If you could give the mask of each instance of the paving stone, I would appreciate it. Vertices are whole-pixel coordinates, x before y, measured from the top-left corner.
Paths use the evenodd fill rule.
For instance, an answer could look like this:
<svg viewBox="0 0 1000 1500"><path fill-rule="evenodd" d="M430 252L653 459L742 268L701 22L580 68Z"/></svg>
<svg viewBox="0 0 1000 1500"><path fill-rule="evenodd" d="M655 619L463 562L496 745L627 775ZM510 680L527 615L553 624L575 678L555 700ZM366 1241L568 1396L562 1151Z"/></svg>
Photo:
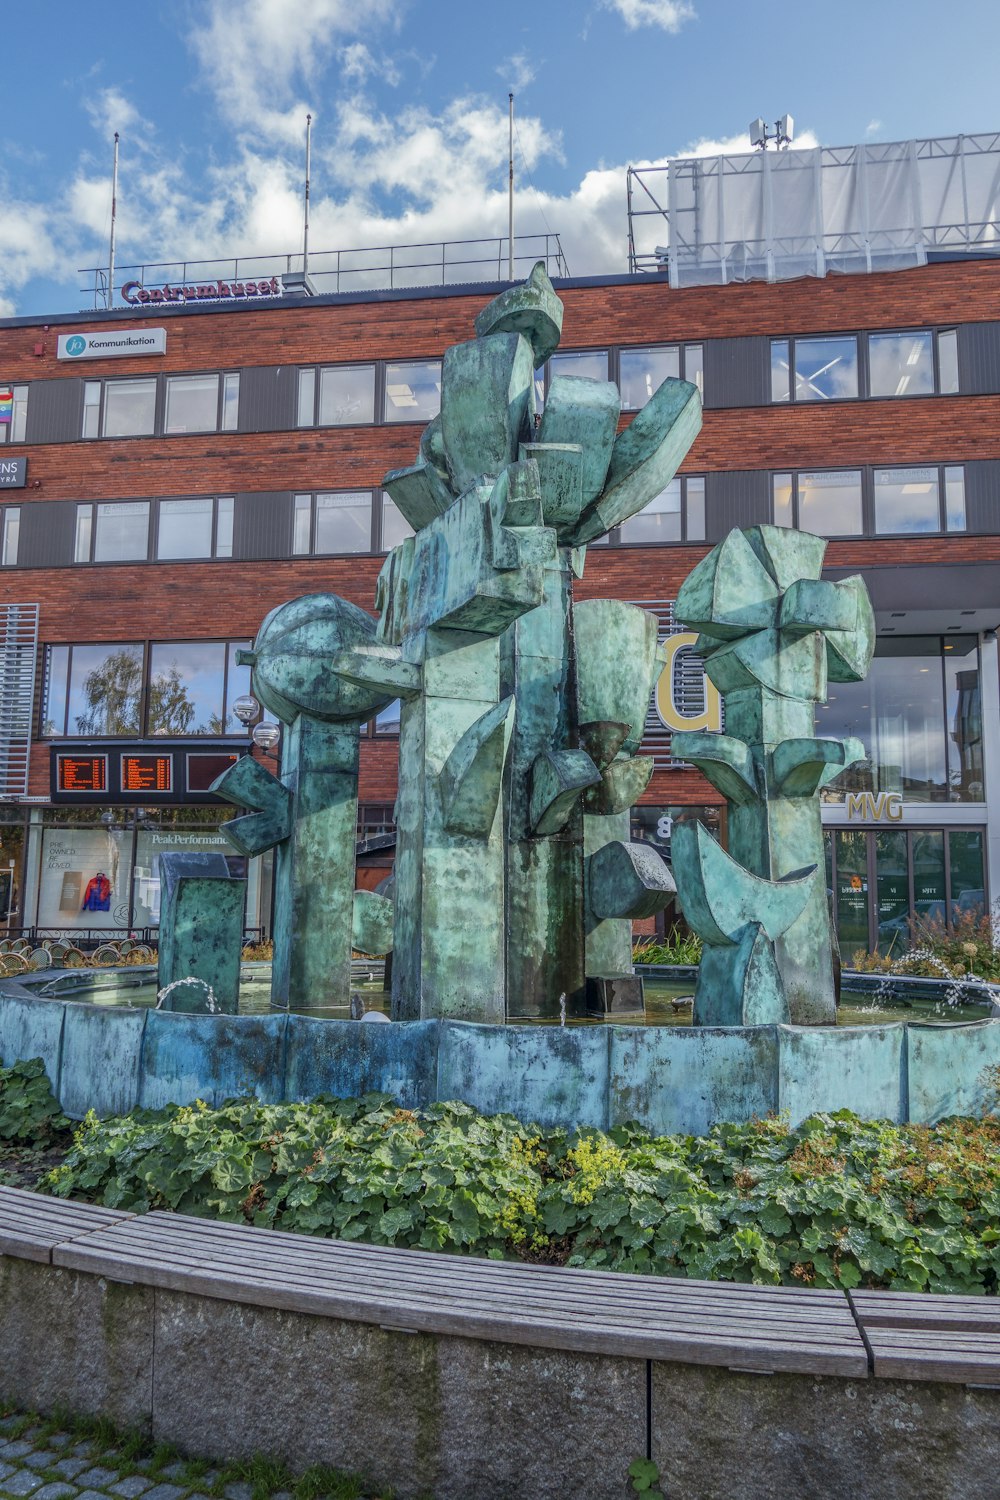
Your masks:
<svg viewBox="0 0 1000 1500"><path fill-rule="evenodd" d="M9 1441L0 1447L0 1458L6 1461L14 1459L22 1459L33 1451L33 1444L22 1438Z"/></svg>
<svg viewBox="0 0 1000 1500"><path fill-rule="evenodd" d="M78 1487L61 1482L50 1482L34 1492L33 1500L70 1500L78 1494Z"/></svg>
<svg viewBox="0 0 1000 1500"><path fill-rule="evenodd" d="M42 1479L31 1469L20 1469L4 1481L4 1496L21 1497L30 1495L41 1487L43 1483Z"/></svg>
<svg viewBox="0 0 1000 1500"><path fill-rule="evenodd" d="M161 1469L160 1474L161 1479L165 1481L183 1481L184 1476L187 1466L186 1462L182 1461L177 1461Z"/></svg>
<svg viewBox="0 0 1000 1500"><path fill-rule="evenodd" d="M15 1466L4 1462L0 1461L0 1482L2 1482L6 1477L15 1472Z"/></svg>
<svg viewBox="0 0 1000 1500"><path fill-rule="evenodd" d="M179 1486L167 1483L161 1483L145 1493L144 1500L180 1500L181 1496L185 1495L187 1486Z"/></svg>
<svg viewBox="0 0 1000 1500"><path fill-rule="evenodd" d="M78 1491L76 1495L76 1500L108 1500L107 1491L101 1491L93 1489L87 1489L82 1491Z"/></svg>
<svg viewBox="0 0 1000 1500"><path fill-rule="evenodd" d="M78 1456L69 1456L56 1462L51 1465L52 1470L66 1479L73 1479L90 1466L90 1459Z"/></svg>
<svg viewBox="0 0 1000 1500"><path fill-rule="evenodd" d="M80 1473L77 1477L77 1483L84 1488L105 1489L118 1478L118 1472L101 1466L95 1466Z"/></svg>
<svg viewBox="0 0 1000 1500"><path fill-rule="evenodd" d="M244 1482L237 1482L226 1486L223 1491L226 1500L252 1500L252 1486Z"/></svg>
<svg viewBox="0 0 1000 1500"><path fill-rule="evenodd" d="M143 1474L134 1474L110 1486L111 1493L124 1497L124 1500L134 1500L151 1488L153 1481Z"/></svg>
<svg viewBox="0 0 1000 1500"><path fill-rule="evenodd" d="M60 1453L47 1446L40 1448L36 1448L30 1453L24 1456L21 1462L37 1471L49 1469L59 1460Z"/></svg>

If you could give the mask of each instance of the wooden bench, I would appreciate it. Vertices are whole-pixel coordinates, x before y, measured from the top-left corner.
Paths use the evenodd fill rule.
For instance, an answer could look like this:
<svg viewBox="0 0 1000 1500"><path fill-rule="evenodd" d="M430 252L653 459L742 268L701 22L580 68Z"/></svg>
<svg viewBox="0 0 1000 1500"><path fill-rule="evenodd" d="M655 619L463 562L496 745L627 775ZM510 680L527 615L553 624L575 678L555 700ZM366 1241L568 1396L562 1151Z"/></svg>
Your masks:
<svg viewBox="0 0 1000 1500"><path fill-rule="evenodd" d="M777 1371L864 1377L869 1373L866 1351L846 1299L837 1292L752 1286L530 1265L324 1239L158 1212L135 1216L0 1187L0 1251L123 1282L158 1287L253 1305L372 1324L385 1329L430 1333L632 1358L678 1361L769 1373Z"/></svg>
<svg viewBox="0 0 1000 1500"><path fill-rule="evenodd" d="M871 1352L873 1374L877 1377L957 1382L1000 1388L1000 1301L995 1297L953 1296L925 1293L854 1291L849 1294L860 1328Z"/></svg>

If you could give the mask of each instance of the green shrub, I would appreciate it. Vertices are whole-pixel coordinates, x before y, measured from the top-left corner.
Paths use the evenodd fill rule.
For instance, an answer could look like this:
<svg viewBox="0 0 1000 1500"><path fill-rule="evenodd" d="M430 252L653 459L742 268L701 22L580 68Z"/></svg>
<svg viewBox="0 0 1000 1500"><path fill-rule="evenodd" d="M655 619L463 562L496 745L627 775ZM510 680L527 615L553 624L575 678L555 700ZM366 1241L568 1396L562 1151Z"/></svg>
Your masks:
<svg viewBox="0 0 1000 1500"><path fill-rule="evenodd" d="M913 957L903 948L888 953L856 951L851 957L851 968L864 973L902 973L934 978L944 978L942 970L955 979L972 973L985 980L1000 981L1000 950L994 942L993 921L990 914L975 910L955 913L952 929L948 929L943 921L913 918L910 923L909 950L921 956Z"/></svg>
<svg viewBox="0 0 1000 1500"><path fill-rule="evenodd" d="M41 1146L48 1144L55 1133L66 1129L69 1125L52 1093L42 1059L18 1061L9 1068L0 1067L0 1142L13 1142Z"/></svg>
<svg viewBox="0 0 1000 1500"><path fill-rule="evenodd" d="M682 933L674 931L666 940L661 942L640 940L633 945L633 962L643 964L684 965L696 965L700 962L702 953L702 941L695 933Z"/></svg>
<svg viewBox="0 0 1000 1500"><path fill-rule="evenodd" d="M64 1162L44 1179L44 1190L137 1211L160 1208L301 1232L417 1248L675 1276L835 1287L863 1286L965 1293L997 1293L1000 1268L1000 1119L952 1119L931 1127L862 1121L848 1112L813 1117L793 1130L781 1118L716 1127L706 1137L654 1137L634 1125L569 1133L524 1125L511 1116L484 1117L462 1103L439 1104L418 1112L399 1109L382 1095L353 1100L323 1099L275 1106L235 1100L216 1110L202 1104L113 1120L86 1118Z"/></svg>

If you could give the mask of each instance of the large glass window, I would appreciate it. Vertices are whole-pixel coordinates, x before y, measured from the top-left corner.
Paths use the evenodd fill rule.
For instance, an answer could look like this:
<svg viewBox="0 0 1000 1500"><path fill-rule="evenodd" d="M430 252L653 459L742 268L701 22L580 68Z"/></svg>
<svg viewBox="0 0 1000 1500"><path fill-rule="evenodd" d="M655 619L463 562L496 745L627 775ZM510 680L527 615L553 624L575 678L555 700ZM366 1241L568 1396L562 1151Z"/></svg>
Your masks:
<svg viewBox="0 0 1000 1500"><path fill-rule="evenodd" d="M950 876L950 911L952 922L960 922L964 917L980 918L986 910L985 871L983 833L978 830L949 830L948 837Z"/></svg>
<svg viewBox="0 0 1000 1500"><path fill-rule="evenodd" d="M623 522L616 532L616 537L620 544L660 544L684 541L703 540L705 532L704 479L700 476L678 476L640 512Z"/></svg>
<svg viewBox="0 0 1000 1500"><path fill-rule="evenodd" d="M18 558L20 520L20 507L4 507L2 511L2 540L0 540L0 566L13 566L17 564Z"/></svg>
<svg viewBox="0 0 1000 1500"><path fill-rule="evenodd" d="M131 560L146 560L148 553L149 501L100 503L93 508L97 515L92 528L93 544L93 562L117 562ZM82 525L80 512L91 507L77 507L77 536L78 550L77 561L88 560L78 555L88 528L85 521Z"/></svg>
<svg viewBox="0 0 1000 1500"><path fill-rule="evenodd" d="M383 493L381 504L381 550L387 552L415 533L389 495Z"/></svg>
<svg viewBox="0 0 1000 1500"><path fill-rule="evenodd" d="M875 529L878 534L893 534L938 532L942 530L939 470L935 467L902 469L876 469L873 473Z"/></svg>
<svg viewBox="0 0 1000 1500"><path fill-rule="evenodd" d="M957 331L953 329L939 332L937 336L938 358L938 389L940 394L958 393L959 387L959 379L957 341Z"/></svg>
<svg viewBox="0 0 1000 1500"><path fill-rule="evenodd" d="M869 366L869 391L872 396L897 397L934 394L934 361L933 334L929 329L908 333L886 333L870 334L868 340Z"/></svg>
<svg viewBox="0 0 1000 1500"><path fill-rule="evenodd" d="M150 735L223 734L225 725L225 684L227 653L226 642L199 642L155 644L150 647L149 685L147 731Z"/></svg>
<svg viewBox="0 0 1000 1500"><path fill-rule="evenodd" d="M168 376L166 380L166 396L164 430L167 434L212 431L217 429L219 418L219 374L200 374L185 376Z"/></svg>
<svg viewBox="0 0 1000 1500"><path fill-rule="evenodd" d="M29 387L25 385L12 385L0 381L0 444L24 442L25 438Z"/></svg>
<svg viewBox="0 0 1000 1500"><path fill-rule="evenodd" d="M858 396L858 345L856 336L841 336L837 335L772 341L771 350L772 374L772 401L779 402L793 398L796 402L853 398Z"/></svg>
<svg viewBox="0 0 1000 1500"><path fill-rule="evenodd" d="M620 386L622 409L628 411L639 410L644 406L666 378L680 378L680 349L676 346L661 346L639 349L623 349L620 354Z"/></svg>
<svg viewBox="0 0 1000 1500"><path fill-rule="evenodd" d="M199 497L195 498L160 501L158 508L156 557L162 560L219 557L230 557L232 553L233 525L233 497Z"/></svg>
<svg viewBox="0 0 1000 1500"><path fill-rule="evenodd" d="M821 536L861 535L863 531L862 479L861 470L804 471L796 475L778 474L773 476L774 525L793 527Z"/></svg>
<svg viewBox="0 0 1000 1500"><path fill-rule="evenodd" d="M41 720L43 736L79 736L134 735L139 734L143 671L143 647L137 643L117 643L50 647L47 652Z"/></svg>
<svg viewBox="0 0 1000 1500"><path fill-rule="evenodd" d="M372 551L372 496L370 491L350 491L295 496L293 518L293 555L321 554L346 554Z"/></svg>
<svg viewBox="0 0 1000 1500"><path fill-rule="evenodd" d="M375 386L376 368L374 364L330 366L322 369L304 368L298 374L297 426L304 427L319 425L359 425L372 423L375 419Z"/></svg>
<svg viewBox="0 0 1000 1500"><path fill-rule="evenodd" d="M156 378L106 381L104 389L104 403L103 436L108 437L142 435L150 435L154 432L156 397Z"/></svg>
<svg viewBox="0 0 1000 1500"><path fill-rule="evenodd" d="M607 382L609 378L609 359L607 350L592 350L588 351L558 353L553 355L548 362L549 379L556 375L580 377Z"/></svg>
<svg viewBox="0 0 1000 1500"><path fill-rule="evenodd" d="M441 389L441 362L436 360L385 364L385 390L383 418L387 422L403 422L426 423L433 419L440 411Z"/></svg>
<svg viewBox="0 0 1000 1500"><path fill-rule="evenodd" d="M840 776L826 794L839 800L848 791L898 792L907 801L925 802L944 801L982 802L984 796L978 647L974 636L878 638L867 681L860 683L830 683L827 704L817 706L817 733L825 737L858 736L867 749L868 759Z"/></svg>

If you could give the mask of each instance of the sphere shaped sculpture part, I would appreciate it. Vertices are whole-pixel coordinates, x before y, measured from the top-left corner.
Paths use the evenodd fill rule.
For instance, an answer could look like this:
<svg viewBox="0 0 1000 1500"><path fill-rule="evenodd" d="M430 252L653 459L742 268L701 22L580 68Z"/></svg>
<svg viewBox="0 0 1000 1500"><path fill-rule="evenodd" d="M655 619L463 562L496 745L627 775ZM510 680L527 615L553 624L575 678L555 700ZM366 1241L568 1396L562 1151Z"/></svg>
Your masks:
<svg viewBox="0 0 1000 1500"><path fill-rule="evenodd" d="M300 713L327 722L362 722L388 705L394 697L386 691L345 681L330 671L330 659L344 649L375 643L375 621L357 606L335 595L315 594L301 597L270 612L258 632L253 651L244 653L242 659L253 664L253 686L262 704L285 723L292 723Z"/></svg>

